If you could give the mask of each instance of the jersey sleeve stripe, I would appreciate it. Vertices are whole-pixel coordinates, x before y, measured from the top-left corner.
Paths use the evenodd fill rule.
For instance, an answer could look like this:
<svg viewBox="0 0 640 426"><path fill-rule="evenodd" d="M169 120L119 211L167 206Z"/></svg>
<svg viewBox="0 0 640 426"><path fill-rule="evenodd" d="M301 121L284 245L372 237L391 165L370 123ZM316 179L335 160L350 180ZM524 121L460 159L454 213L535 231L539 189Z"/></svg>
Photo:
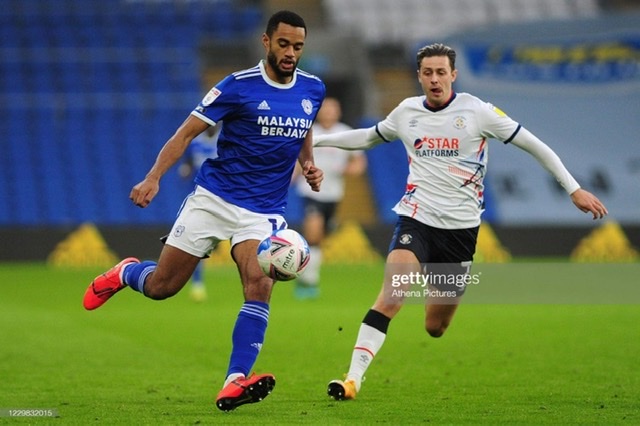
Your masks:
<svg viewBox="0 0 640 426"><path fill-rule="evenodd" d="M258 66L254 66L254 67L240 71L239 71L232 73L237 79L239 79L245 77L249 77L257 75L260 75L260 70Z"/></svg>
<svg viewBox="0 0 640 426"><path fill-rule="evenodd" d="M521 127L520 123L514 132L508 139L504 141L504 144L510 143L515 137L520 130L522 126Z"/></svg>
<svg viewBox="0 0 640 426"><path fill-rule="evenodd" d="M300 69L297 69L296 71L299 77L305 77L316 80L320 80L320 78L313 74L307 72Z"/></svg>
<svg viewBox="0 0 640 426"><path fill-rule="evenodd" d="M205 122L211 126L215 126L216 122L212 121L210 118L203 114L199 113L200 112L193 110L190 114L200 119Z"/></svg>
<svg viewBox="0 0 640 426"><path fill-rule="evenodd" d="M381 133L378 128L378 124L376 124L375 129L376 132L382 140L383 139L386 143L390 142L392 141L387 140Z"/></svg>

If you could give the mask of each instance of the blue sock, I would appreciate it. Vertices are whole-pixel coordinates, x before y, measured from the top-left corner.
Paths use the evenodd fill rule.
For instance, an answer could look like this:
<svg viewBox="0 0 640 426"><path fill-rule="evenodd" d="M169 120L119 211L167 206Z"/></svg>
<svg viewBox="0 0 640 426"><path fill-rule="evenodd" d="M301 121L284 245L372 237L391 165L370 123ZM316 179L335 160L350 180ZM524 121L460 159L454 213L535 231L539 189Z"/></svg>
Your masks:
<svg viewBox="0 0 640 426"><path fill-rule="evenodd" d="M126 266L123 271L123 282L134 290L144 294L144 286L147 276L156 269L157 263L150 261L146 261L139 263L133 263Z"/></svg>
<svg viewBox="0 0 640 426"><path fill-rule="evenodd" d="M269 304L255 301L249 301L244 303L238 315L232 336L233 346L227 376L234 373L240 373L248 376L252 369L262 346L268 322L269 312Z"/></svg>

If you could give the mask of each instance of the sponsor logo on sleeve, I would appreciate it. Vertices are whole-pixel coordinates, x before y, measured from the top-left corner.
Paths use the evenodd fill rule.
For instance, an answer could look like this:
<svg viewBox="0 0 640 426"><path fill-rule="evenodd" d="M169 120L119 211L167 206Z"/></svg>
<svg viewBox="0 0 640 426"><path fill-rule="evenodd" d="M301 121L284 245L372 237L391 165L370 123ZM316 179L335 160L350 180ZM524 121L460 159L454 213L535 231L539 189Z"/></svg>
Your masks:
<svg viewBox="0 0 640 426"><path fill-rule="evenodd" d="M212 104L221 94L222 92L215 87L213 87L205 96L202 101L202 105L204 106L208 106Z"/></svg>

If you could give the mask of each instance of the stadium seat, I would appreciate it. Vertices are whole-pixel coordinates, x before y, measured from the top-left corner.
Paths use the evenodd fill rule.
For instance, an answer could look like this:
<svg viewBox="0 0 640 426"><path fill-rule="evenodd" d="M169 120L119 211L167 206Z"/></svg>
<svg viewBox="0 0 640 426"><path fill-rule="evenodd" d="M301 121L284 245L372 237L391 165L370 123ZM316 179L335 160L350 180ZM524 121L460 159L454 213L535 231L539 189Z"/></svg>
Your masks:
<svg viewBox="0 0 640 426"><path fill-rule="evenodd" d="M136 1L106 2L95 0L59 0L51 3L38 0L6 0L0 13L0 37L4 46L0 51L0 95L3 101L0 112L0 126L8 145L1 161L0 197L13 201L0 204L0 224L48 225L90 221L101 224L126 223L172 223L177 207L185 194L184 184L175 173L169 173L162 185L168 190L148 212L132 207L128 199L128 191L142 176L162 145L197 103L201 95L198 46L203 35L226 39L240 37L253 31L262 18L261 9L255 6L239 7L231 0L199 2L154 2ZM95 165L104 163L112 164L108 170Z"/></svg>

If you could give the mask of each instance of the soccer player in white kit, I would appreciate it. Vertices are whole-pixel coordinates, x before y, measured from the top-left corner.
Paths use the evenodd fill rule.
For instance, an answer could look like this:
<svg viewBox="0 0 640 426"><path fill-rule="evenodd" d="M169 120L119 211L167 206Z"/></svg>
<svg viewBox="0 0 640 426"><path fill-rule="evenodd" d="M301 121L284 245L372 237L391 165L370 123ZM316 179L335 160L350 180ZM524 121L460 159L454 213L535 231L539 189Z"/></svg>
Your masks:
<svg viewBox="0 0 640 426"><path fill-rule="evenodd" d="M517 147L529 153L560 183L578 209L592 214L594 219L603 218L608 212L597 197L582 188L566 169L557 155L543 142L496 107L469 94L453 92L452 85L457 75L454 50L442 44L431 44L417 51L417 77L425 95L405 99L382 121L373 127L314 137L314 146L332 146L347 149L366 149L382 143L400 139L409 156L409 171L405 194L393 209L399 217L389 249L382 289L372 307L365 316L361 325L345 380L332 380L328 386L328 394L336 400L353 399L360 389L364 373L384 342L390 321L400 311L407 293L398 292L397 277L424 273L424 267L456 277L466 278L474 255L483 206L483 179L486 173L488 154L488 139L492 138ZM433 286L429 284L425 307L425 329L433 337L441 337L452 320L464 289L464 281L444 281Z"/></svg>

